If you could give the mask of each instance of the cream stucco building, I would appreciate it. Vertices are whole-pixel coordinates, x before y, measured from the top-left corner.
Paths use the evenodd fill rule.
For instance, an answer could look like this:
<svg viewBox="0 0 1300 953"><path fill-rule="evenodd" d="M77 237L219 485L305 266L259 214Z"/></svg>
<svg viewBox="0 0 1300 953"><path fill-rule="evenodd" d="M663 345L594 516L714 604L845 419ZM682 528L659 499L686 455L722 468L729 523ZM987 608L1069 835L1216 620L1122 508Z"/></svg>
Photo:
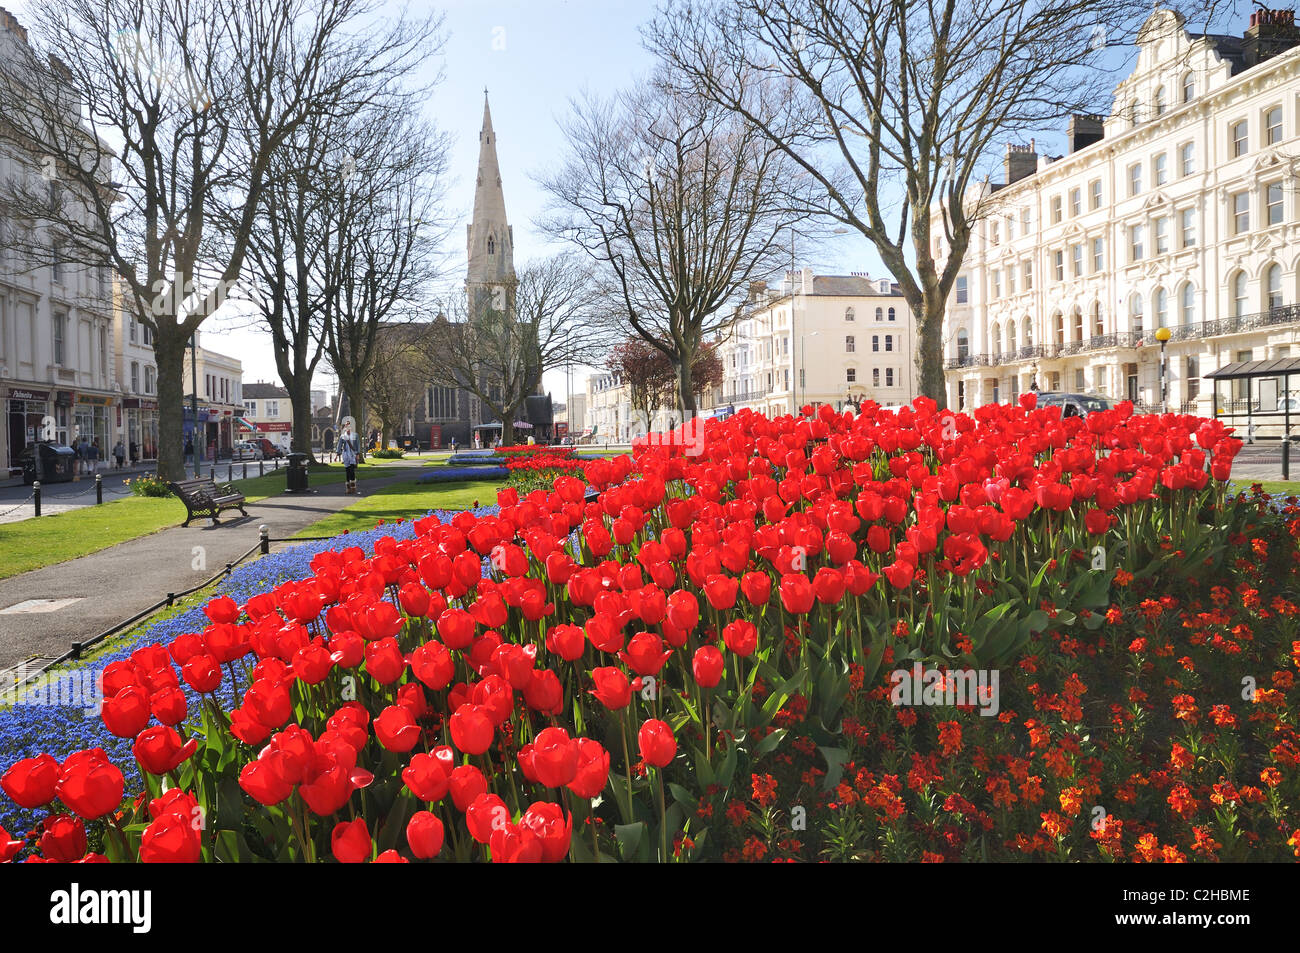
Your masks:
<svg viewBox="0 0 1300 953"><path fill-rule="evenodd" d="M1211 386L1203 376L1229 363L1291 356L1300 342L1300 195L1300 36L1289 11L1257 11L1243 36L1193 35L1172 11L1156 11L1142 28L1134 71L1117 86L1110 115L1074 117L1064 157L1038 156L1034 145L1007 148L1004 184L984 187L990 212L977 224L946 318L944 332L948 401L954 407L1012 400L1036 381L1040 389L1096 392L1155 409L1161 402L1161 358L1155 330L1170 328L1166 368L1168 408L1212 415ZM1221 385L1220 405L1245 399L1243 384Z"/></svg>

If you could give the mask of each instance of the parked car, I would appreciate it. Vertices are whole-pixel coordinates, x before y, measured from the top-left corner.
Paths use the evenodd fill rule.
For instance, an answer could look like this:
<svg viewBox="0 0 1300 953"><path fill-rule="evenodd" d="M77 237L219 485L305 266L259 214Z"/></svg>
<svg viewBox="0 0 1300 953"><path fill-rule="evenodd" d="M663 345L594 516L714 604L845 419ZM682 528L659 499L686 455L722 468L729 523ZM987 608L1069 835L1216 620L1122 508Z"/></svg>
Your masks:
<svg viewBox="0 0 1300 953"><path fill-rule="evenodd" d="M286 455L284 450L278 445L267 438L258 438L250 442L259 446L262 452L262 459L272 459L284 457Z"/></svg>
<svg viewBox="0 0 1300 953"><path fill-rule="evenodd" d="M1113 409L1117 402L1103 395L1080 393L1050 392L1040 392L1037 396L1037 407L1062 406L1062 417L1082 416L1099 411Z"/></svg>
<svg viewBox="0 0 1300 953"><path fill-rule="evenodd" d="M250 441L241 441L235 443L232 449L232 461L260 460L264 459L263 450L259 445Z"/></svg>

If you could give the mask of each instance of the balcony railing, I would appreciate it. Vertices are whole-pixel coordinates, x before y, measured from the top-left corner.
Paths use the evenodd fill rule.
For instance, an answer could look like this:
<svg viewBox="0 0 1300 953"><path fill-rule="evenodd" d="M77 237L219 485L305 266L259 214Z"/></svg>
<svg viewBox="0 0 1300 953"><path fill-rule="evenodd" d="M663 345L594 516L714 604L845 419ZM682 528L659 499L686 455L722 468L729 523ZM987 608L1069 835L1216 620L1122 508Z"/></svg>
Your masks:
<svg viewBox="0 0 1300 953"><path fill-rule="evenodd" d="M764 390L747 390L724 396L723 400L727 403L737 403L760 400L767 397L768 391Z"/></svg>

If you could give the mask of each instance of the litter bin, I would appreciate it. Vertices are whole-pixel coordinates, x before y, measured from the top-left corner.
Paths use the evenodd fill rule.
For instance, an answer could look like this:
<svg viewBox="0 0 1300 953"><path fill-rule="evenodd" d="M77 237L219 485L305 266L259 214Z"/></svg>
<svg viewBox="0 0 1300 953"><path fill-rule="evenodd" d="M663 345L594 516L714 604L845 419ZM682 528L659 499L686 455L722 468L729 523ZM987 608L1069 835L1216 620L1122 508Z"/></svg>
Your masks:
<svg viewBox="0 0 1300 953"><path fill-rule="evenodd" d="M71 481L74 477L75 453L71 447L50 443L37 443L25 449L20 457L25 485L31 485L38 479L42 484Z"/></svg>
<svg viewBox="0 0 1300 953"><path fill-rule="evenodd" d="M287 455L288 464L286 473L287 485L287 492L294 493L301 493L308 492L308 476L307 465L308 455L300 452L292 452Z"/></svg>

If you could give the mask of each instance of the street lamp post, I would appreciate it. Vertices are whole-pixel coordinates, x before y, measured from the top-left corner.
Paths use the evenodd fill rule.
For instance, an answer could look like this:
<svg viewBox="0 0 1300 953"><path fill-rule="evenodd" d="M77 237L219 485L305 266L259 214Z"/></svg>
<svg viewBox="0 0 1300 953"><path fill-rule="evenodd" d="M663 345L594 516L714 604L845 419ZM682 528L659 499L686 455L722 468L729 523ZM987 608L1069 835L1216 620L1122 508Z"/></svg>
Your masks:
<svg viewBox="0 0 1300 953"><path fill-rule="evenodd" d="M191 443L194 448L193 460L195 479L200 475L201 446L202 442L199 438L198 429L197 393L196 332L191 336L190 347L192 391L191 398Z"/></svg>
<svg viewBox="0 0 1300 953"><path fill-rule="evenodd" d="M1171 335L1170 329L1166 327L1159 327L1155 333L1155 337L1160 343L1160 380L1161 410L1163 414L1168 411L1167 402L1167 376L1166 347Z"/></svg>
<svg viewBox="0 0 1300 953"><path fill-rule="evenodd" d="M805 378L806 370L806 339L810 337L815 337L819 335L820 330L816 330L800 336L800 359L799 378L796 382L796 397L802 392L803 397L806 398L807 390ZM802 405L802 401L796 399L796 413Z"/></svg>

